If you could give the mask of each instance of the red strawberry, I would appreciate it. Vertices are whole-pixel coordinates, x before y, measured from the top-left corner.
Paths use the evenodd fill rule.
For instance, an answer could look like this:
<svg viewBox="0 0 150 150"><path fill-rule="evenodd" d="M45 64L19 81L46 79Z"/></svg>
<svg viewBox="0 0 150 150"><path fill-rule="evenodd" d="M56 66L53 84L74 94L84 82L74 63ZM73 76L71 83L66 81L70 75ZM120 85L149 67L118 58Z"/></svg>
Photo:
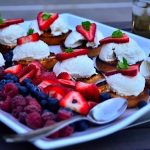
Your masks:
<svg viewBox="0 0 150 150"><path fill-rule="evenodd" d="M46 87L44 90L45 93L49 95L49 96L57 99L60 100L65 96L65 92L64 92L63 88L62 88L58 86L53 86L49 85L51 86Z"/></svg>
<svg viewBox="0 0 150 150"><path fill-rule="evenodd" d="M76 85L76 90L82 94L86 99L90 99L90 100L98 102L99 100L99 96L100 94L98 89L96 85L95 84L91 84L82 82L77 82Z"/></svg>
<svg viewBox="0 0 150 150"><path fill-rule="evenodd" d="M62 72L56 77L59 79L71 80L72 78L70 74L66 72Z"/></svg>
<svg viewBox="0 0 150 150"><path fill-rule="evenodd" d="M58 82L65 86L73 88L75 87L75 82L70 80L58 79Z"/></svg>
<svg viewBox="0 0 150 150"><path fill-rule="evenodd" d="M76 31L83 35L89 42L93 42L95 37L96 29L96 24L94 23L87 22L91 24L89 24L89 29L86 29L84 26L84 24L80 25L77 25L76 27Z"/></svg>
<svg viewBox="0 0 150 150"><path fill-rule="evenodd" d="M56 54L56 58L60 61L64 61L63 60L78 56L83 55L84 55L88 54L88 50L86 49L76 49L72 52L64 52Z"/></svg>
<svg viewBox="0 0 150 150"><path fill-rule="evenodd" d="M37 33L33 33L33 34L25 36L22 37L17 39L17 44L20 45L30 42L34 42L39 40L39 34Z"/></svg>
<svg viewBox="0 0 150 150"><path fill-rule="evenodd" d="M89 108L91 109L99 103L97 103L92 101L88 101Z"/></svg>
<svg viewBox="0 0 150 150"><path fill-rule="evenodd" d="M22 71L23 66L20 64L13 66L8 68L3 71L6 73L10 73L15 75L19 73L20 71L21 69Z"/></svg>
<svg viewBox="0 0 150 150"><path fill-rule="evenodd" d="M137 75L139 71L139 65L135 64L137 65L128 66L128 68L126 69L122 69L110 71L105 73L106 77L107 76L115 74L120 73L123 75L129 76L133 77Z"/></svg>
<svg viewBox="0 0 150 150"><path fill-rule="evenodd" d="M6 27L10 25L16 24L24 22L24 19L22 18L18 18L16 19L11 19L3 20L5 21L1 24L0 25L0 29Z"/></svg>
<svg viewBox="0 0 150 150"><path fill-rule="evenodd" d="M85 99L84 98L80 93L75 91L73 91L69 92L62 100L61 98L59 105L60 103L60 106L72 109L72 110L84 115L87 115L89 111L89 106Z"/></svg>
<svg viewBox="0 0 150 150"><path fill-rule="evenodd" d="M129 41L129 37L125 34L123 34L123 37L119 38L107 37L99 41L101 45L102 44L113 43L128 43Z"/></svg>
<svg viewBox="0 0 150 150"><path fill-rule="evenodd" d="M42 30L47 30L49 27L58 17L59 16L58 13L53 13L39 12L37 17L38 25L41 31Z"/></svg>
<svg viewBox="0 0 150 150"><path fill-rule="evenodd" d="M50 80L48 79L43 81L37 86L41 89L43 89L50 85L57 85L55 84L57 83L52 80Z"/></svg>

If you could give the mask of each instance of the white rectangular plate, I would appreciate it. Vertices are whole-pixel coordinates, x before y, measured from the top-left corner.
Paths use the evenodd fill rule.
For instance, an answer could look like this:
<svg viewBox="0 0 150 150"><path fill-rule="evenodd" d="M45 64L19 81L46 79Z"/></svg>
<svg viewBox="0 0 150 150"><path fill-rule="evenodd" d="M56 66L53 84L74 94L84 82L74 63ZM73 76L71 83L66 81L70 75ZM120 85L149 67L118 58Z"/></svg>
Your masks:
<svg viewBox="0 0 150 150"><path fill-rule="evenodd" d="M143 116L150 111L150 104L148 104L148 105L139 110L137 109L129 109L117 120L109 124L101 126L94 127L87 130L83 132L77 132L73 134L73 135L66 138L59 138L55 140L46 140L40 139L33 142L32 143L36 146L41 149L51 149L58 148L84 142L99 138L106 136L123 129L125 128L132 123ZM0 121L18 133L24 133L30 130L30 129L20 123L13 117L11 115L0 110ZM69 14L62 14L61 16L72 30L75 26L79 24L83 21L87 19L76 16ZM140 46L147 54L150 53L150 40L133 34L131 33L127 33L130 37L136 40ZM104 37L111 35L111 34L115 29L115 28L96 22L98 29L103 33ZM29 24L30 26L31 21L28 21L23 24L23 26L28 28ZM59 49L57 46L57 50L59 51Z"/></svg>

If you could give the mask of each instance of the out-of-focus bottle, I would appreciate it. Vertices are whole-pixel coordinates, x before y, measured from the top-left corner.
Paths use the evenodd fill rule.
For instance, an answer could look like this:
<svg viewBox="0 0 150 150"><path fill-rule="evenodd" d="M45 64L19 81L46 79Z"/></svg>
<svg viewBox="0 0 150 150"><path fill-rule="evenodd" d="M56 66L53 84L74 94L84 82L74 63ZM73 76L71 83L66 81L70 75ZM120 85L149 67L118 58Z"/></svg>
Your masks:
<svg viewBox="0 0 150 150"><path fill-rule="evenodd" d="M132 28L133 33L138 34L145 37L150 38L150 0L133 0L132 15L132 20L133 30Z"/></svg>

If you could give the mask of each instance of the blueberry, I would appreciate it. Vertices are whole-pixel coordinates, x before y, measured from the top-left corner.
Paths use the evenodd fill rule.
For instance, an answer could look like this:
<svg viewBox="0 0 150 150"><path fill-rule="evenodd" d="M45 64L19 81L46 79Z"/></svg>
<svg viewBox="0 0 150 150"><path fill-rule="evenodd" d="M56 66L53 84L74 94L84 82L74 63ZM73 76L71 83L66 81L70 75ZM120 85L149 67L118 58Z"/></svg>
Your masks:
<svg viewBox="0 0 150 150"><path fill-rule="evenodd" d="M40 105L41 104L43 108L46 108L48 103L46 99L45 101L44 99L40 101Z"/></svg>
<svg viewBox="0 0 150 150"><path fill-rule="evenodd" d="M148 104L147 103L147 102L143 100L139 102L138 105L139 110L140 109Z"/></svg>
<svg viewBox="0 0 150 150"><path fill-rule="evenodd" d="M14 75L12 74L7 74L3 77L7 80L10 80L8 79L15 81L13 82L18 82L18 78Z"/></svg>
<svg viewBox="0 0 150 150"><path fill-rule="evenodd" d="M75 131L84 131L89 128L89 123L90 122L86 121L82 120L84 121L79 121L75 123L74 124Z"/></svg>
<svg viewBox="0 0 150 150"><path fill-rule="evenodd" d="M27 78L23 80L22 84L27 85L28 83L32 83L31 79Z"/></svg>
<svg viewBox="0 0 150 150"><path fill-rule="evenodd" d="M35 92L33 94L38 100L47 99L49 97L47 95L42 92L38 90L32 92Z"/></svg>
<svg viewBox="0 0 150 150"><path fill-rule="evenodd" d="M13 83L15 81L11 80L8 80L4 79L0 81L0 90L2 90L5 84L9 83Z"/></svg>
<svg viewBox="0 0 150 150"><path fill-rule="evenodd" d="M57 113L57 112L59 108L59 101L57 99L53 98L48 98L47 101L48 105L47 103L47 110L48 108L51 112L56 113Z"/></svg>
<svg viewBox="0 0 150 150"><path fill-rule="evenodd" d="M107 92L103 92L105 93L101 93L100 96L100 100L103 101L107 100L111 98L112 98L110 94Z"/></svg>
<svg viewBox="0 0 150 150"><path fill-rule="evenodd" d="M18 86L17 86L20 94L24 96L27 96L29 93L28 89L24 86L20 86L22 85Z"/></svg>

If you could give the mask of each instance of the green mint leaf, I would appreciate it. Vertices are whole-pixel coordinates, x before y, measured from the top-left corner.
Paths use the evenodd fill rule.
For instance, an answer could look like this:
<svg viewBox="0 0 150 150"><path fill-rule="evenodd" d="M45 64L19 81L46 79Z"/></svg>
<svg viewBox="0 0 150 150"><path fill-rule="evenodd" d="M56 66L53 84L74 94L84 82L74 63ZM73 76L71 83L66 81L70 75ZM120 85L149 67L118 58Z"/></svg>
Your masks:
<svg viewBox="0 0 150 150"><path fill-rule="evenodd" d="M128 69L128 63L126 59L124 57L123 60L118 62L117 67L117 69Z"/></svg>
<svg viewBox="0 0 150 150"><path fill-rule="evenodd" d="M4 22L3 18L0 16L0 24L3 24Z"/></svg>
<svg viewBox="0 0 150 150"><path fill-rule="evenodd" d="M123 37L123 34L121 30L117 30L112 33L112 38L119 38Z"/></svg>
<svg viewBox="0 0 150 150"><path fill-rule="evenodd" d="M27 33L27 35L30 35L34 33L34 29L30 28Z"/></svg>
<svg viewBox="0 0 150 150"><path fill-rule="evenodd" d="M51 16L51 14L50 13L44 12L42 16L43 20L48 20Z"/></svg>
<svg viewBox="0 0 150 150"><path fill-rule="evenodd" d="M85 30L89 31L91 25L90 21L84 21L86 22L82 22L82 25Z"/></svg>
<svg viewBox="0 0 150 150"><path fill-rule="evenodd" d="M65 50L66 53L70 53L74 51L73 50L72 48L69 48Z"/></svg>

